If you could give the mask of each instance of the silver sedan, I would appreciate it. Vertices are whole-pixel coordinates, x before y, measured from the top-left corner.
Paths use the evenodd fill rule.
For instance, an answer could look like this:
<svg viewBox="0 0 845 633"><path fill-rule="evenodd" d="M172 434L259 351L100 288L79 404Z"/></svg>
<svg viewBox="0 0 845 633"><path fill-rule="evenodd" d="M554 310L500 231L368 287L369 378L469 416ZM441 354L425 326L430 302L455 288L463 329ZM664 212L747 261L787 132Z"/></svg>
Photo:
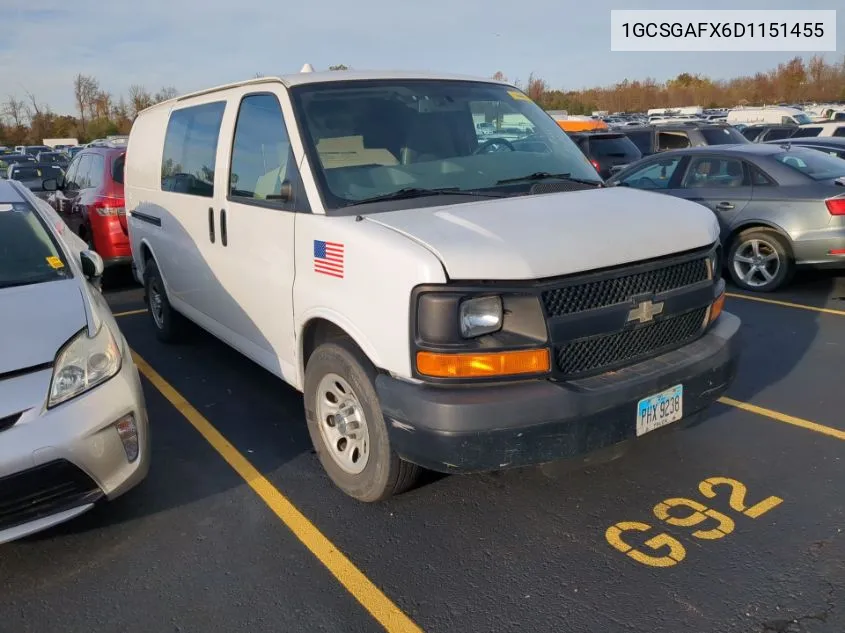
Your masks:
<svg viewBox="0 0 845 633"><path fill-rule="evenodd" d="M609 185L634 187L672 195L698 202L712 209L720 221L722 241L726 255L725 264L734 282L743 289L764 292L773 291L787 284L797 267L845 268L845 160L814 150L783 142L779 144L752 144L700 147L664 152L635 163L609 180Z"/></svg>
<svg viewBox="0 0 845 633"><path fill-rule="evenodd" d="M70 519L90 509L97 502L119 496L143 480L149 468L149 437L147 413L139 376L127 344L96 284L103 268L102 260L74 235L53 211L18 182L0 180L0 400L0 543L10 541Z"/></svg>

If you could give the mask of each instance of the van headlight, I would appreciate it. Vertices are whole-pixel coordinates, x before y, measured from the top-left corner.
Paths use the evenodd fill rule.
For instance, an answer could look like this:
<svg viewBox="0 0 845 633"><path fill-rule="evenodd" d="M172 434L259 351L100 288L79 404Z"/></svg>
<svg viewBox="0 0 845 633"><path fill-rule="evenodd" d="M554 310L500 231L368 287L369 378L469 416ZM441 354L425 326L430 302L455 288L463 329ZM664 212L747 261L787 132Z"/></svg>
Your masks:
<svg viewBox="0 0 845 633"><path fill-rule="evenodd" d="M87 391L106 381L118 373L121 367L122 359L119 346L108 326L103 323L98 332L92 337L88 337L88 328L84 329L64 346L56 356L47 405L48 408L54 407Z"/></svg>
<svg viewBox="0 0 845 633"><path fill-rule="evenodd" d="M488 296L468 299L461 302L459 308L460 334L465 338L472 338L498 331L502 326L503 311L501 296Z"/></svg>
<svg viewBox="0 0 845 633"><path fill-rule="evenodd" d="M711 275L713 279L718 279L721 277L722 269L721 271L722 261L721 257L722 253L722 249L721 245L717 245L710 253L709 260Z"/></svg>

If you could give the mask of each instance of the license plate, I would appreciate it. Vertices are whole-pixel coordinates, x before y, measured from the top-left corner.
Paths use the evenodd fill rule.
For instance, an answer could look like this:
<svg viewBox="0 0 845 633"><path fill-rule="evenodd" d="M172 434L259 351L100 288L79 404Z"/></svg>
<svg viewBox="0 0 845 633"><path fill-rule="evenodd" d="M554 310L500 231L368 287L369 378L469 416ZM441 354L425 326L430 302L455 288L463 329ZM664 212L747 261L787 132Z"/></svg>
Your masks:
<svg viewBox="0 0 845 633"><path fill-rule="evenodd" d="M683 415L683 385L678 385L659 393L645 398L639 401L637 407L636 434L639 436L681 419Z"/></svg>

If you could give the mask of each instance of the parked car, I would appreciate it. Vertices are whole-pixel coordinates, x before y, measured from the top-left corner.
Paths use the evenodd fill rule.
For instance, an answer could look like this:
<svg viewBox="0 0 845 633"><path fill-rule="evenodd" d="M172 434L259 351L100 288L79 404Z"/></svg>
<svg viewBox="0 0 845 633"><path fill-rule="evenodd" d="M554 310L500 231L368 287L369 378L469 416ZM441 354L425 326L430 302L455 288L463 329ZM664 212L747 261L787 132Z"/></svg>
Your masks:
<svg viewBox="0 0 845 633"><path fill-rule="evenodd" d="M726 265L735 283L745 290L769 292L782 288L791 278L796 266L845 268L845 161L808 148L799 147L789 141L779 144L749 144L741 146L694 148L669 152L645 159L611 179L608 184L651 190L698 202L710 208L718 217L721 227L721 238L727 254Z"/></svg>
<svg viewBox="0 0 845 633"><path fill-rule="evenodd" d="M126 149L124 145L104 145L87 148L77 154L68 167L65 177L57 182L57 189L48 199L49 203L66 220L70 227L102 257L107 268L117 265L128 264L132 261L125 214L123 173Z"/></svg>
<svg viewBox="0 0 845 633"><path fill-rule="evenodd" d="M786 125L776 124L771 125L762 124L747 126L741 130L742 135L752 142L762 142L789 138L799 129L797 125Z"/></svg>
<svg viewBox="0 0 845 633"><path fill-rule="evenodd" d="M642 154L635 144L623 133L617 132L578 132L568 134L578 146L603 178L608 178L613 174L630 164L642 158Z"/></svg>
<svg viewBox="0 0 845 633"><path fill-rule="evenodd" d="M66 151L68 156L72 159L75 155L81 151L82 151L83 147L81 146L72 146L74 147L69 147Z"/></svg>
<svg viewBox="0 0 845 633"><path fill-rule="evenodd" d="M33 164L36 162L33 156L26 154L7 154L0 157L0 178L7 179L8 170L11 165L20 163L23 164Z"/></svg>
<svg viewBox="0 0 845 633"><path fill-rule="evenodd" d="M126 200L136 279L144 284L152 327L161 341L177 341L186 318L198 324L303 393L307 424L317 455L332 481L349 496L371 503L411 487L422 467L452 473L496 470L578 456L634 438L682 418L690 423L731 384L739 352L737 318L722 312L724 282L718 276L718 222L699 204L622 188L607 188L587 159L555 121L515 86L502 82L423 73L305 72L280 78L262 78L198 92L152 106L135 118L126 154ZM490 113L532 135L512 141L478 133L473 118Z"/></svg>
<svg viewBox="0 0 845 633"><path fill-rule="evenodd" d="M43 202L36 199L19 182L0 180L0 350L0 522L0 543L14 540L76 517L102 501L113 500L143 481L149 466L149 440L147 413L138 373L127 344L95 282L103 270L101 259L68 231L62 220Z"/></svg>
<svg viewBox="0 0 845 633"><path fill-rule="evenodd" d="M737 129L729 125L703 122L701 123L680 123L621 128L618 130L630 138L644 156L649 156L659 152L688 147L728 144L750 143Z"/></svg>
<svg viewBox="0 0 845 633"><path fill-rule="evenodd" d="M805 147L815 149L843 159L845 159L845 138L831 137L817 137L815 138L806 138L790 139L786 142L782 141L769 141L772 143L778 142L785 147Z"/></svg>
<svg viewBox="0 0 845 633"><path fill-rule="evenodd" d="M790 138L827 137L845 137L845 120L829 122L816 123L800 126Z"/></svg>
<svg viewBox="0 0 845 633"><path fill-rule="evenodd" d="M54 164L66 169L69 164L69 158L64 152L58 151L53 151L49 152L40 152L35 157L37 162L41 164Z"/></svg>
<svg viewBox="0 0 845 633"><path fill-rule="evenodd" d="M43 189L43 181L48 178L61 178L64 172L59 165L32 163L14 163L7 169L7 179L12 180L16 180L20 182L38 197L43 199L48 197L50 193Z"/></svg>
<svg viewBox="0 0 845 633"><path fill-rule="evenodd" d="M21 146L16 146L16 151L21 154L28 154L34 157L40 152L48 152L53 151L51 147L44 145L23 145Z"/></svg>

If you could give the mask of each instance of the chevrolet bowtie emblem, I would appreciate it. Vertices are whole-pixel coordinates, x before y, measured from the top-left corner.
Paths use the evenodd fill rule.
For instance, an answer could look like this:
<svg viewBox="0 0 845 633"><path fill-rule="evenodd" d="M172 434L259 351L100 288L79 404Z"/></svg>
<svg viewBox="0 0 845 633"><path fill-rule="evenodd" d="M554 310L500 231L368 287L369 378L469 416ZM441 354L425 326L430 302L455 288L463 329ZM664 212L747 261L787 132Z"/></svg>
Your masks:
<svg viewBox="0 0 845 633"><path fill-rule="evenodd" d="M652 321L655 315L658 315L662 313L664 306L664 302L657 302L647 301L640 302L638 306L630 311L627 318L627 322L638 321L641 323L646 323Z"/></svg>

